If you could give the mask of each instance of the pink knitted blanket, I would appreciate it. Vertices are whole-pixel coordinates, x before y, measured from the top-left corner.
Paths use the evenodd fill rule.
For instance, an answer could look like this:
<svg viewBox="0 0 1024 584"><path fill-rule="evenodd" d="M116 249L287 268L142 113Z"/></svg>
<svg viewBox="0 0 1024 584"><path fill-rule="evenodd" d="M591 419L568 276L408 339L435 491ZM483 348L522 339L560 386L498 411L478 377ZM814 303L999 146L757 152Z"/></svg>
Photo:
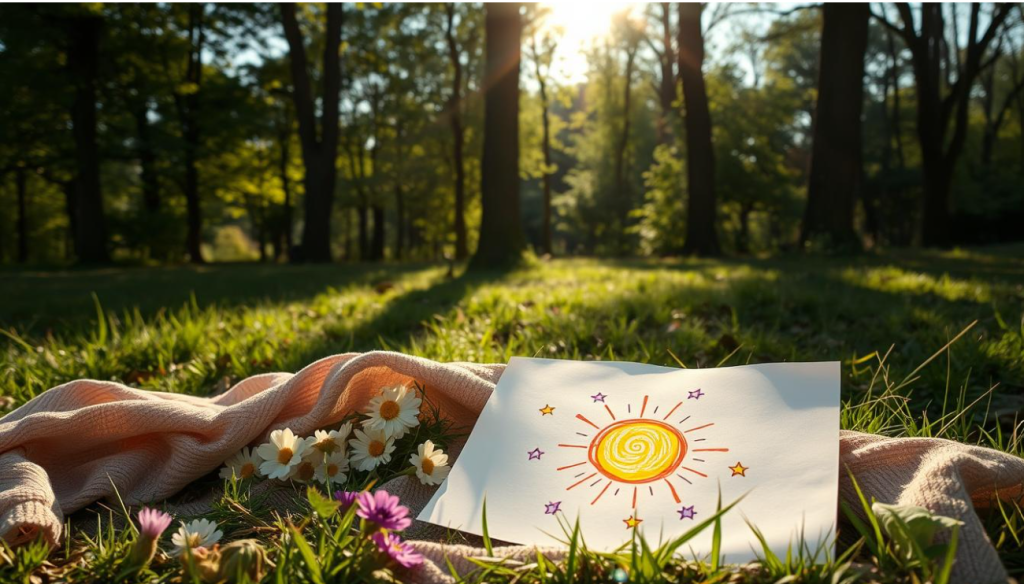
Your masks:
<svg viewBox="0 0 1024 584"><path fill-rule="evenodd" d="M263 440L272 429L287 427L302 435L336 422L365 403L382 385L416 380L430 391L431 401L458 425L472 426L504 369L504 365L446 364L389 352L335 355L313 363L296 374L280 373L257 375L244 380L219 397L207 398L138 390L115 383L87 380L73 381L45 392L0 420L0 535L14 544L42 535L56 545L60 540L64 516L113 494L115 486L127 505L154 503L172 496L193 481L213 471L241 447ZM1004 453L939 439L892 439L845 431L841 438L841 464L853 473L864 491L881 502L920 506L964 522L953 580L974 583L1006 581L1008 577L974 509L990 506L996 498L1007 499L1024 495L1024 460ZM484 549L421 541L415 543L429 561L412 576L422 582L448 582L445 557L464 574L474 567L467 558L485 555ZM413 478L401 477L386 486L414 509L425 504L432 492ZM495 555L528 560L534 550L522 547L495 548ZM838 486L841 499L859 508L851 483L845 477ZM554 559L561 555L555 548L544 551Z"/></svg>

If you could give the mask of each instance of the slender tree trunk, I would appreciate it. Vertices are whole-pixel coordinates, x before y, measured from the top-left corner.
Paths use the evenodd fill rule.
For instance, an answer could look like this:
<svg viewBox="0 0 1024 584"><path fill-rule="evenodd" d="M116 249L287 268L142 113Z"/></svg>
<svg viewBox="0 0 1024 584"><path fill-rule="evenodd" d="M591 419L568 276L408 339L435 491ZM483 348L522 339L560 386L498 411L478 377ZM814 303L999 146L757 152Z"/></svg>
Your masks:
<svg viewBox="0 0 1024 584"><path fill-rule="evenodd" d="M736 251L741 254L749 253L750 249L750 216L753 210L753 206L747 202L741 205L739 216L740 229L737 238L737 242Z"/></svg>
<svg viewBox="0 0 1024 584"><path fill-rule="evenodd" d="M27 177L25 168L19 165L15 171L15 179L17 198L17 262L23 264L28 261L28 236L27 213Z"/></svg>
<svg viewBox="0 0 1024 584"><path fill-rule="evenodd" d="M282 212L281 230L284 243L284 248L290 259L293 245L292 231L293 211L291 182L288 176L288 165L291 155L290 147L291 125L289 120L284 126L279 135L280 147L279 169L280 179L284 196Z"/></svg>
<svg viewBox="0 0 1024 584"><path fill-rule="evenodd" d="M151 127L148 116L149 109L144 103L136 107L133 113L136 127L136 136L138 141L137 156L140 167L140 179L142 186L143 204L145 210L149 213L155 213L159 211L161 203L158 178L156 171L156 155L151 134Z"/></svg>
<svg viewBox="0 0 1024 584"><path fill-rule="evenodd" d="M370 260L369 227L369 207L364 201L359 203L358 212L359 259L365 261Z"/></svg>
<svg viewBox="0 0 1024 584"><path fill-rule="evenodd" d="M673 46L671 19L671 3L661 2L662 52L659 61L661 72L661 77L659 82L658 93L661 108L657 122L656 137L658 145L671 145L674 141L671 121L675 109L674 104L677 92L677 81L674 67L676 58Z"/></svg>
<svg viewBox="0 0 1024 584"><path fill-rule="evenodd" d="M868 4L826 4L823 9L824 18L820 58L817 101L813 130L813 144L808 189L808 199L801 232L802 246L820 236L827 238L829 246L839 249L857 249L861 246L854 227L854 211L861 187L861 115L863 99L864 56L867 44L869 9Z"/></svg>
<svg viewBox="0 0 1024 584"><path fill-rule="evenodd" d="M304 221L300 257L295 260L324 262L331 261L331 219L337 173L336 162L338 144L341 73L340 53L343 13L341 4L329 3L326 9L326 28L323 53L322 96L320 100L320 131L317 130L317 117L304 42L297 18L295 3L281 4L282 22L289 48L290 66L293 84L293 98L296 108L305 173Z"/></svg>
<svg viewBox="0 0 1024 584"><path fill-rule="evenodd" d="M701 26L702 5L698 3L680 3L678 7L679 14L678 47L679 75L682 81L685 112L684 124L686 133L688 189L688 205L686 239L682 252L688 255L711 256L721 254L716 228L717 208L715 186L715 171L711 120L702 68L704 56L704 45Z"/></svg>
<svg viewBox="0 0 1024 584"><path fill-rule="evenodd" d="M406 236L404 193L401 183L397 181L394 184L394 190L396 206L396 233L395 260L403 260L405 256Z"/></svg>
<svg viewBox="0 0 1024 584"><path fill-rule="evenodd" d="M542 240L541 245L543 253L552 255L552 219L551 196L551 176L550 169L552 165L551 156L549 105L545 84L538 74L542 112L542 123L543 157L545 168L542 176L543 198Z"/></svg>
<svg viewBox="0 0 1024 584"><path fill-rule="evenodd" d="M519 76L521 31L522 27L518 3L485 3L486 52L485 75L484 134L481 194L482 212L479 245L470 267L475 269L498 268L512 265L520 261L525 242L521 223L519 193Z"/></svg>
<svg viewBox="0 0 1024 584"><path fill-rule="evenodd" d="M191 262L197 264L204 263L201 247L201 236L202 220L200 202L198 163L201 138L198 117L200 106L200 92L202 84L202 54L204 47L205 31L204 18L205 4L198 3L189 5L188 37L189 45L188 59L184 81L193 88L187 93L175 93L175 102L181 126L184 145L184 193L186 201L186 252Z"/></svg>
<svg viewBox="0 0 1024 584"><path fill-rule="evenodd" d="M449 121L453 137L453 151L455 178L455 203L453 211L454 215L455 252L456 260L462 261L468 257L467 229L465 219L465 201L464 130L462 126L462 66L460 52L455 35L454 11L455 4L446 3L447 21L446 36L453 73L452 93L447 106Z"/></svg>
<svg viewBox="0 0 1024 584"><path fill-rule="evenodd" d="M71 112L75 150L76 175L73 183L75 188L73 220L76 258L82 263L108 263L110 258L107 246L107 238L100 175L100 162L97 140L97 84L99 57L99 39L102 22L100 18L86 16L74 19L68 29L70 48L67 55L67 66L74 83L74 97Z"/></svg>
<svg viewBox="0 0 1024 584"><path fill-rule="evenodd" d="M626 154L629 142L631 115L631 88L636 51L636 47L630 47L627 51L627 57L624 84L623 109L623 119L622 130L616 150L615 175L617 212L620 228L618 233L620 253L625 253L627 249L626 229L628 222L628 214L631 207L630 189L625 176L625 170Z"/></svg>
<svg viewBox="0 0 1024 584"><path fill-rule="evenodd" d="M373 226L370 256L370 261L380 261L384 259L386 234L385 215L383 206L376 204L371 207L373 222Z"/></svg>

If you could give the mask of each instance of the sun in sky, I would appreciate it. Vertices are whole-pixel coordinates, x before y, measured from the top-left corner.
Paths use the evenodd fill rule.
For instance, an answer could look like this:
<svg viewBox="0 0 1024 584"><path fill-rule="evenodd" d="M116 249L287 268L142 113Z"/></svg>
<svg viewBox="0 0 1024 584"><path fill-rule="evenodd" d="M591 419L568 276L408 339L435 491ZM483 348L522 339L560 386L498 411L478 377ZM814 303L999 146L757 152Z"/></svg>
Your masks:
<svg viewBox="0 0 1024 584"><path fill-rule="evenodd" d="M554 70L559 73L566 82L575 83L585 81L588 69L588 65L585 52L595 40L599 40L610 33L613 19L618 14L625 12L631 14L642 15L643 5L617 0L606 1L598 0L593 2L580 3L566 2L541 3L541 8L548 11L544 25L558 32L558 47L555 59Z"/></svg>
<svg viewBox="0 0 1024 584"><path fill-rule="evenodd" d="M628 527L637 525L637 503L640 498L665 497L668 504L681 504L680 492L683 487L709 475L699 468L708 461L705 456L728 452L728 448L704 445L705 439L700 433L714 426L714 422L702 423L691 421L691 416L678 413L686 400L698 400L707 394L700 389L687 392L687 397L670 408L662 409L649 403L649 396L645 395L641 402L616 405L606 402L607 395L601 393L591 396L593 412L576 414L575 435L581 439L557 445L564 449L579 449L580 461L555 469L570 477L566 491L589 490L590 505L595 505L605 497L624 499L631 511L630 520L625 520ZM680 517L693 517L693 507L683 508Z"/></svg>

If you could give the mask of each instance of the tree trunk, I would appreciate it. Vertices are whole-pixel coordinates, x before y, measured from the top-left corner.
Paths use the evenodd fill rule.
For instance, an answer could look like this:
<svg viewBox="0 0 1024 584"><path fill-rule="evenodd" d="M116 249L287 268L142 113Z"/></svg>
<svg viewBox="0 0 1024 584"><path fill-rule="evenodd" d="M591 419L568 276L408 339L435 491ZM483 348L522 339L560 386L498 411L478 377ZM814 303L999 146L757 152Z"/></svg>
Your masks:
<svg viewBox="0 0 1024 584"><path fill-rule="evenodd" d="M484 134L481 195L482 214L479 245L471 264L473 268L498 268L510 266L520 261L525 242L521 223L519 193L519 79L521 24L518 3L489 3L485 5L486 39Z"/></svg>
<svg viewBox="0 0 1024 584"><path fill-rule="evenodd" d="M741 205L739 216L739 220L740 228L737 237L736 251L741 254L747 254L750 250L750 216L753 210L752 204L746 203Z"/></svg>
<svg viewBox="0 0 1024 584"><path fill-rule="evenodd" d="M465 219L465 198L464 133L461 116L462 103L462 64L460 58L460 53L455 36L454 4L445 4L447 15L446 37L449 50L449 58L453 68L453 77L452 92L447 105L449 121L453 137L453 151L455 178L455 195L454 216L455 252L456 260L462 261L468 257L467 229Z"/></svg>
<svg viewBox="0 0 1024 584"><path fill-rule="evenodd" d="M858 249L860 244L854 225L854 210L861 191L861 115L863 99L864 56L867 45L869 10L868 4L826 4L823 8L824 19L819 64L817 103L814 119L808 197L800 238L801 246L819 237L827 238L827 246L839 249Z"/></svg>
<svg viewBox="0 0 1024 584"><path fill-rule="evenodd" d="M662 53L659 57L661 72L658 89L658 95L661 108L657 122L656 133L657 145L671 145L674 140L671 121L674 114L674 104L677 92L677 81L674 69L675 55L673 48L671 20L670 18L671 4L664 1L661 5L662 45Z"/></svg>
<svg viewBox="0 0 1024 584"><path fill-rule="evenodd" d="M290 121L286 121L285 125L279 134L280 148L279 170L281 183L284 196L280 229L284 244L283 247L290 260L293 246L292 231L292 220L293 212L291 183L287 172L291 154L290 147Z"/></svg>
<svg viewBox="0 0 1024 584"><path fill-rule="evenodd" d="M282 22L289 47L290 65L293 87L293 97L297 114L304 166L304 223L299 260L324 262L331 261L330 226L337 172L336 165L338 141L341 74L340 57L343 16L342 4L328 3L326 10L326 31L324 43L320 127L317 132L317 117L303 37L297 20L295 3L281 4Z"/></svg>
<svg viewBox="0 0 1024 584"><path fill-rule="evenodd" d="M102 22L100 18L86 16L74 19L68 30L71 45L67 55L67 65L74 83L74 97L71 112L75 150L75 171L74 224L75 250L77 258L82 263L108 263L110 258L107 248L107 238L100 177L100 160L97 141L97 82L99 58L99 37Z"/></svg>
<svg viewBox="0 0 1024 584"><path fill-rule="evenodd" d="M371 207L372 211L373 224L372 239L369 259L372 261L380 261L384 260L386 235L385 214L383 206L376 204Z"/></svg>
<svg viewBox="0 0 1024 584"><path fill-rule="evenodd" d="M541 246L544 254L552 255L552 220L551 197L551 175L549 171L552 165L551 158L549 106L546 90L546 85L538 74L539 87L542 110L542 123L543 157L545 168L542 176L543 200Z"/></svg>
<svg viewBox="0 0 1024 584"><path fill-rule="evenodd" d="M17 198L17 262L23 264L27 262L28 258L28 238L27 215L27 178L24 166L18 166L15 172L15 178Z"/></svg>
<svg viewBox="0 0 1024 584"><path fill-rule="evenodd" d="M622 131L616 150L615 175L617 215L620 222L620 228L617 235L619 239L619 252L623 253L627 251L626 231L628 222L628 214L631 207L630 192L625 175L625 161L629 140L631 116L631 87L636 51L636 47L628 47L624 84L623 111L623 120Z"/></svg>
<svg viewBox="0 0 1024 584"><path fill-rule="evenodd" d="M186 253L193 264L204 264L201 248L201 234L202 222L200 202L198 167L199 152L201 141L198 113L200 108L200 92L202 81L202 57L205 35L204 18L205 4L198 3L189 5L188 37L189 45L184 82L190 85L191 89L185 93L175 93L174 98L179 118L184 146L184 164L185 168L184 193L186 201Z"/></svg>
<svg viewBox="0 0 1024 584"><path fill-rule="evenodd" d="M147 213L155 213L159 211L161 205L158 179L156 171L156 155L152 140L150 123L148 117L149 109L144 103L136 107L133 113L136 127L136 136L138 141L137 154L140 167L140 178L142 186L143 204Z"/></svg>
<svg viewBox="0 0 1024 584"><path fill-rule="evenodd" d="M394 184L394 190L396 205L396 234L395 259L400 260L404 259L405 253L406 239L404 197L404 192L401 183L396 181Z"/></svg>
<svg viewBox="0 0 1024 584"><path fill-rule="evenodd" d="M362 201L358 208L358 212L359 260L365 261L370 259L369 242L369 209L366 203Z"/></svg>
<svg viewBox="0 0 1024 584"><path fill-rule="evenodd" d="M701 27L702 4L696 3L682 3L678 6L679 16L678 45L679 75L682 81L685 112L684 124L686 133L688 189L688 205L686 239L682 252L688 255L714 256L721 253L716 228L716 211L715 172L711 121L702 67L704 56L704 46Z"/></svg>

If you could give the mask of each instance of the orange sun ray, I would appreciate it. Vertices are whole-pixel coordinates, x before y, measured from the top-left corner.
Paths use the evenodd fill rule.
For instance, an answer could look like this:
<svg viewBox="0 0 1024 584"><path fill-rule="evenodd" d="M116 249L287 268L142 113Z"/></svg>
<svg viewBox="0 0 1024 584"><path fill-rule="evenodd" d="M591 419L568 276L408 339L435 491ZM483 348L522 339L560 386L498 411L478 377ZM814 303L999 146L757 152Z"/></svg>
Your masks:
<svg viewBox="0 0 1024 584"><path fill-rule="evenodd" d="M703 449L695 449L691 451L693 452L727 452L730 450L727 448L705 448Z"/></svg>
<svg viewBox="0 0 1024 584"><path fill-rule="evenodd" d="M579 481L568 487L567 488L566 490L570 490L573 488L595 476L596 476L597 473L595 472Z"/></svg>
<svg viewBox="0 0 1024 584"><path fill-rule="evenodd" d="M633 508L636 508L637 492L637 487L634 487L634 491L632 500L632 504Z"/></svg>
<svg viewBox="0 0 1024 584"><path fill-rule="evenodd" d="M597 496L591 503L591 505L594 505L603 495L608 489L612 483L612 481L609 481Z"/></svg>
<svg viewBox="0 0 1024 584"><path fill-rule="evenodd" d="M674 499L677 504L681 502L681 500L677 493L677 492L673 485L669 481L668 479L665 479L665 483L668 485L672 495Z"/></svg>
<svg viewBox="0 0 1024 584"><path fill-rule="evenodd" d="M590 425L596 429L600 430L601 428L592 422L581 414L576 414L576 418L577 418L586 423Z"/></svg>
<svg viewBox="0 0 1024 584"><path fill-rule="evenodd" d="M556 470L559 471L576 467L587 463L587 461L583 461L585 462L581 462L574 464L557 468Z"/></svg>
<svg viewBox="0 0 1024 584"><path fill-rule="evenodd" d="M663 420L667 420L682 404L681 400L680 402L675 405L668 413L663 419Z"/></svg>
<svg viewBox="0 0 1024 584"><path fill-rule="evenodd" d="M614 422L616 419L616 418L614 414L610 408L606 403L605 408L612 419Z"/></svg>
<svg viewBox="0 0 1024 584"><path fill-rule="evenodd" d="M646 409L649 397L649 396L645 395L643 401L641 412L639 417L643 418Z"/></svg>
<svg viewBox="0 0 1024 584"><path fill-rule="evenodd" d="M705 474L701 472L684 466L681 467L681 469L689 471L698 475L702 477L707 478L708 475Z"/></svg>
<svg viewBox="0 0 1024 584"><path fill-rule="evenodd" d="M709 423L704 425L689 429L690 430L685 430L684 433L687 433L695 431L712 426L715 424L713 423Z"/></svg>
<svg viewBox="0 0 1024 584"><path fill-rule="evenodd" d="M560 447L577 448L581 448L585 449L589 447L588 446L580 445L560 444L557 445Z"/></svg>

